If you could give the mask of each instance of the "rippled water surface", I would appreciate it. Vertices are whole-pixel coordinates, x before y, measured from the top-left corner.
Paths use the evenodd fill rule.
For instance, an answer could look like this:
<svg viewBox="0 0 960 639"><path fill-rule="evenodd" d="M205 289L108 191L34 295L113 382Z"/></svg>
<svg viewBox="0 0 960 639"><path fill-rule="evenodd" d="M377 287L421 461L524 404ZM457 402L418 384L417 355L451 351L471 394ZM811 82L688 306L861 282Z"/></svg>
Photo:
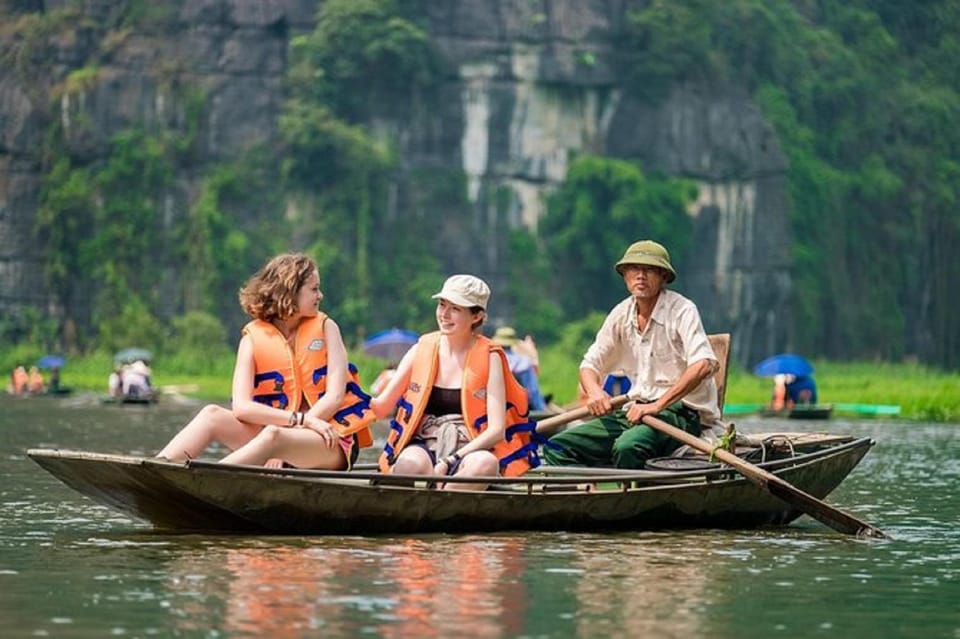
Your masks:
<svg viewBox="0 0 960 639"><path fill-rule="evenodd" d="M241 637L646 637L960 637L960 426L883 421L767 422L740 420L741 430L823 430L875 438L878 444L828 501L891 533L894 542L869 542L841 536L806 517L786 528L752 531L699 531L610 534L533 533L391 537L297 537L165 535L76 494L35 465L24 453L33 446L151 455L199 406L170 404L145 407L100 406L94 398L0 399L0 637Z"/></svg>

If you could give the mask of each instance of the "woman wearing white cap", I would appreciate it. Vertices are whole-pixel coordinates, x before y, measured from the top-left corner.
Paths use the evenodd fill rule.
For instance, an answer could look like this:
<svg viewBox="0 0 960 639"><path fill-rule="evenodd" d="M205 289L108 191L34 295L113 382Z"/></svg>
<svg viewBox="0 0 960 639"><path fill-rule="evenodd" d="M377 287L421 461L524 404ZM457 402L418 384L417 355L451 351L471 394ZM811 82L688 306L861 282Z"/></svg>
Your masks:
<svg viewBox="0 0 960 639"><path fill-rule="evenodd" d="M480 333L491 291L484 281L472 275L454 275L446 280L441 291L432 297L437 300L436 317L439 330L422 336L401 361L394 376L382 393L371 401L371 407L379 419L396 412L380 462L381 471L400 474L475 477L521 474L539 462L529 436L533 426L527 417L526 393L511 374L502 349ZM448 482L446 488L475 490L482 487L475 484Z"/></svg>

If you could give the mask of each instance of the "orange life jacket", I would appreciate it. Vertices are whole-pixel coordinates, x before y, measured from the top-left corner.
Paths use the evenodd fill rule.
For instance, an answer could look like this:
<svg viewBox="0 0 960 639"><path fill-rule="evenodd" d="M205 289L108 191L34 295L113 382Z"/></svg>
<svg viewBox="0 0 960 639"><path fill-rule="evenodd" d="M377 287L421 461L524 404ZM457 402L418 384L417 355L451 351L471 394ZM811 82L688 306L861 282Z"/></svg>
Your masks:
<svg viewBox="0 0 960 639"><path fill-rule="evenodd" d="M774 390L771 405L772 410L781 410L787 407L786 387L784 379L776 378L774 385Z"/></svg>
<svg viewBox="0 0 960 639"><path fill-rule="evenodd" d="M29 388L29 376L25 369L21 366L14 368L12 375L13 394L22 394L28 392Z"/></svg>
<svg viewBox="0 0 960 639"><path fill-rule="evenodd" d="M496 352L500 359L506 390L505 439L494 446L492 452L499 460L502 476L519 476L540 463L536 443L531 439L536 423L529 419L527 393L511 373L503 350L486 337L478 336L466 359L461 387L461 407L468 434L472 439L484 430L488 419L486 411L486 389L489 367L489 353ZM419 428L439 367L439 331L422 336L419 340L408 387L398 404L397 414L391 422L387 442L379 461L382 472L388 472L399 454Z"/></svg>
<svg viewBox="0 0 960 639"><path fill-rule="evenodd" d="M304 319L296 330L292 349L281 332L271 323L261 320L252 320L242 330L253 340L255 368L253 400L277 408L294 411L301 410L301 399L305 397L310 406L314 405L325 393L327 376L327 351L324 330L326 315L320 312L316 317ZM332 417L332 422L341 436L356 435L359 447L370 447L374 442L369 426L375 419L369 405L370 397L360 388L357 367L348 363L349 372L344 398L339 409Z"/></svg>
<svg viewBox="0 0 960 639"><path fill-rule="evenodd" d="M37 369L31 369L28 378L28 389L30 393L42 393L45 389L45 383L42 375Z"/></svg>

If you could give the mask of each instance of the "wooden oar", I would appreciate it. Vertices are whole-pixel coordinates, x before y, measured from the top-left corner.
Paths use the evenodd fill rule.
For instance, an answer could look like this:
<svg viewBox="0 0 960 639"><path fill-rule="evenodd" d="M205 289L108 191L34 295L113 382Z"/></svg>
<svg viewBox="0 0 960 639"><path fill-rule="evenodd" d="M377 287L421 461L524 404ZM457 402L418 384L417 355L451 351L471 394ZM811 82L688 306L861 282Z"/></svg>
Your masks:
<svg viewBox="0 0 960 639"><path fill-rule="evenodd" d="M735 469L745 477L787 503L841 533L881 539L891 539L887 534L871 525L820 500L771 473L750 463L723 449L715 448L710 442L690 434L655 417L648 415L643 417L643 423L679 441L707 454L712 454L717 458Z"/></svg>
<svg viewBox="0 0 960 639"><path fill-rule="evenodd" d="M572 421L590 416L589 408L583 406L539 421L535 430L539 433L548 435L552 434L562 426ZM630 396L623 394L611 398L611 403L613 408L617 408L630 401Z"/></svg>

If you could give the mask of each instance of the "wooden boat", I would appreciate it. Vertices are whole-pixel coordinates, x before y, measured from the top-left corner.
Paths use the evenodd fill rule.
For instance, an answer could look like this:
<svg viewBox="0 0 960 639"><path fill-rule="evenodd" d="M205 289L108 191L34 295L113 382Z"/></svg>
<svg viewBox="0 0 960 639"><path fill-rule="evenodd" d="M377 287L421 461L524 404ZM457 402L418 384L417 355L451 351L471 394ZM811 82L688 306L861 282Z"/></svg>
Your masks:
<svg viewBox="0 0 960 639"><path fill-rule="evenodd" d="M898 405L871 404L855 403L837 403L833 405L836 412L851 413L864 416L896 416L900 414L902 408Z"/></svg>
<svg viewBox="0 0 960 639"><path fill-rule="evenodd" d="M778 410L764 408L760 413L765 417L782 417L790 419L821 420L829 419L833 411L833 404L798 404L791 407Z"/></svg>
<svg viewBox="0 0 960 639"><path fill-rule="evenodd" d="M106 404L135 405L148 405L157 403L157 394L151 394L149 395L124 395L116 397L112 396L105 396L101 398L101 403Z"/></svg>
<svg viewBox="0 0 960 639"><path fill-rule="evenodd" d="M58 386L57 388L48 388L46 392L47 396L58 397L64 397L73 394L73 387Z"/></svg>
<svg viewBox="0 0 960 639"><path fill-rule="evenodd" d="M742 528L787 524L802 514L726 466L709 463L705 457L676 461L678 470L621 471L613 469L539 468L520 478L493 478L487 491L448 491L435 489L418 476L382 475L369 463L349 472L280 469L222 464L200 460L178 463L149 458L32 448L28 455L69 487L97 501L169 531L189 531L300 534L379 534L521 530L640 530L701 527ZM753 462L819 499L827 496L850 473L874 443L868 438L779 434L739 453L763 456ZM450 478L461 484L472 480Z"/></svg>
<svg viewBox="0 0 960 639"><path fill-rule="evenodd" d="M885 416L889 417L898 416L901 412L901 406L897 405L871 404L861 403L835 403L821 406L832 406L833 410L826 417L830 417L834 413L844 413L864 417ZM791 417L786 413L768 411L766 405L758 403L736 403L724 405L724 415L762 414L770 416ZM797 418L802 418L798 412Z"/></svg>

